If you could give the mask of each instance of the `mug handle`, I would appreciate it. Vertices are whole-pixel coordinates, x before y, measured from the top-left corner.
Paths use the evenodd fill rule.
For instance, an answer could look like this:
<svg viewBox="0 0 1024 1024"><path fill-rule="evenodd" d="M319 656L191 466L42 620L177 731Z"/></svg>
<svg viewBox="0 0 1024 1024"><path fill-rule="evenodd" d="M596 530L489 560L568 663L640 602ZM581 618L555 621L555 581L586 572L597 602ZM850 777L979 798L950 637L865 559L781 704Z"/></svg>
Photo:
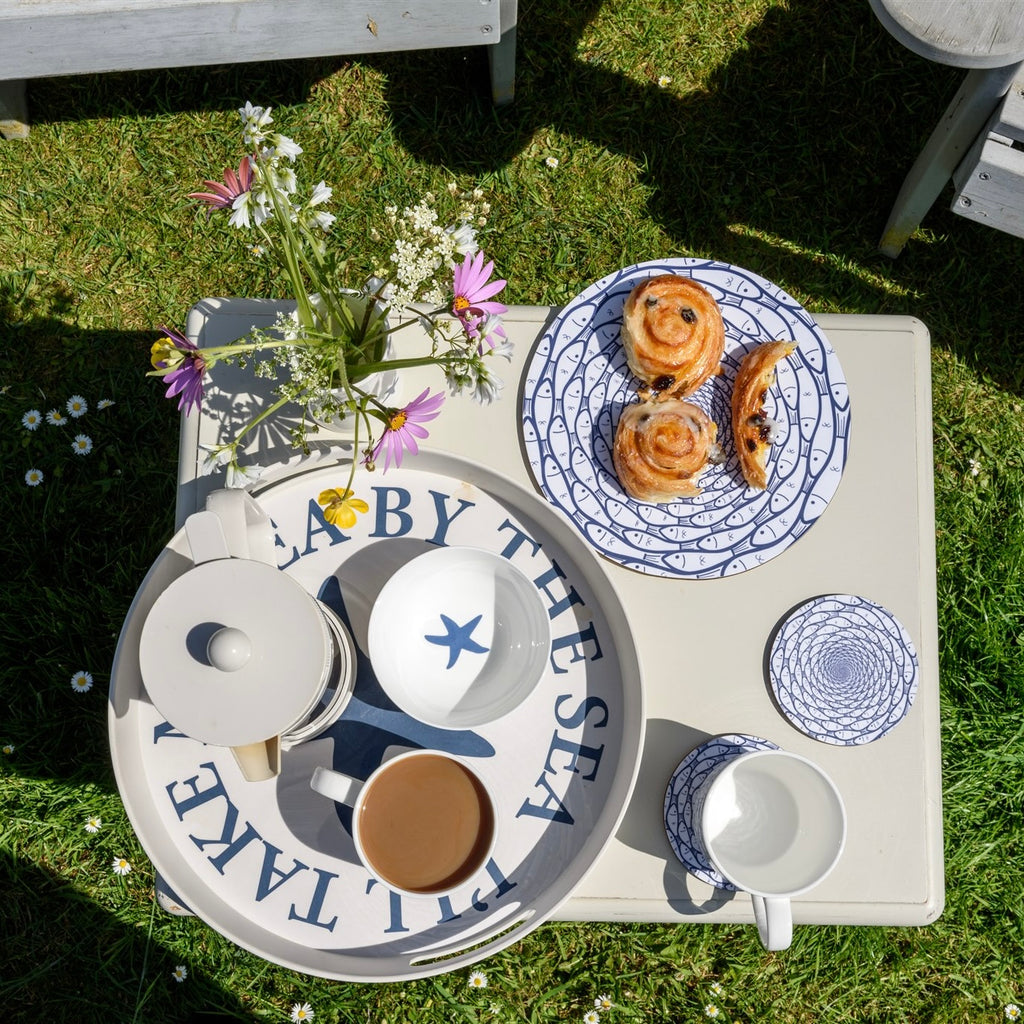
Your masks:
<svg viewBox="0 0 1024 1024"><path fill-rule="evenodd" d="M767 951L780 951L788 948L792 940L792 915L790 899L786 897L766 897L751 895L754 915L760 939Z"/></svg>
<svg viewBox="0 0 1024 1024"><path fill-rule="evenodd" d="M323 766L317 766L314 770L310 780L310 785L313 790L328 798L351 807L354 805L359 793L363 786L364 782Z"/></svg>

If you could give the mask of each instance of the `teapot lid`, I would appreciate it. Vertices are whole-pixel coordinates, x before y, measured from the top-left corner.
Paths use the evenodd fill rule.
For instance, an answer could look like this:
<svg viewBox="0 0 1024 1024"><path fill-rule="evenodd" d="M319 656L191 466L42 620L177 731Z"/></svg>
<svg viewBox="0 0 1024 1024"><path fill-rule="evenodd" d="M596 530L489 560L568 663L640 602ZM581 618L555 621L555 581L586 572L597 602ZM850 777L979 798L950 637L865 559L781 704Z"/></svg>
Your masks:
<svg viewBox="0 0 1024 1024"><path fill-rule="evenodd" d="M172 726L192 738L215 745L236 746L268 740L302 721L322 695L332 651L330 635L315 600L300 584L274 566L248 559L227 557L201 563L174 580L156 599L143 625L140 640L140 665L143 683L154 705Z"/></svg>

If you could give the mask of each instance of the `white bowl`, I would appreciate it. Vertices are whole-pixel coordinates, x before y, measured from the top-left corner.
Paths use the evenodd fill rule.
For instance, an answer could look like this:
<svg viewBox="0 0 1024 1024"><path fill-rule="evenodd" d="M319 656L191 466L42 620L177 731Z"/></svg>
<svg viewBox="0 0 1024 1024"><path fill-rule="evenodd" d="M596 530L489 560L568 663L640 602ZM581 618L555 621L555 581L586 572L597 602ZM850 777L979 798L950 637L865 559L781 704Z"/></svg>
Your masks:
<svg viewBox="0 0 1024 1024"><path fill-rule="evenodd" d="M458 546L433 549L407 562L386 582L372 608L368 630L369 657L380 685L397 706L413 717L432 726L454 729L471 728L491 722L511 712L530 695L548 667L551 648L550 620L536 585L504 557L481 549Z"/></svg>

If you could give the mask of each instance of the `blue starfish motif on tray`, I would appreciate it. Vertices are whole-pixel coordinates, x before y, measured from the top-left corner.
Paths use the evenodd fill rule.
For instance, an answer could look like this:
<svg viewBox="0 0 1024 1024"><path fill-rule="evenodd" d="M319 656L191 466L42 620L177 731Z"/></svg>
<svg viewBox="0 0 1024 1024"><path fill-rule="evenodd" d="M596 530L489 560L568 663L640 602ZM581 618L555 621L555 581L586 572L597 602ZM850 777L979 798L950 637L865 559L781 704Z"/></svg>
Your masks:
<svg viewBox="0 0 1024 1024"><path fill-rule="evenodd" d="M444 635L425 635L424 639L431 643L449 647L449 659L445 669L451 669L456 663L463 650L472 653L486 653L489 649L472 640L472 633L481 620L482 615L478 615L464 625L460 626L453 620L442 613L440 617L443 625L448 632Z"/></svg>

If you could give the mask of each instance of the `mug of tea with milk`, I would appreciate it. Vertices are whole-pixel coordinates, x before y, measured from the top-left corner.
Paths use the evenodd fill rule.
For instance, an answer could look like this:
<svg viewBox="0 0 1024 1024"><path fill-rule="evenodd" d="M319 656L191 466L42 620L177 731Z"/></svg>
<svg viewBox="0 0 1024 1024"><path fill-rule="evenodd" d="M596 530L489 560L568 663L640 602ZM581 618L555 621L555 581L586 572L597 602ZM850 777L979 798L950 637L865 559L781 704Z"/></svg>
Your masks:
<svg viewBox="0 0 1024 1024"><path fill-rule="evenodd" d="M476 770L459 757L432 749L400 750L391 749L365 782L324 767L316 767L309 783L316 792L352 808L352 833L357 855L370 874L402 895L439 897L451 893L469 881L490 859L496 839L496 811L491 789Z"/></svg>

